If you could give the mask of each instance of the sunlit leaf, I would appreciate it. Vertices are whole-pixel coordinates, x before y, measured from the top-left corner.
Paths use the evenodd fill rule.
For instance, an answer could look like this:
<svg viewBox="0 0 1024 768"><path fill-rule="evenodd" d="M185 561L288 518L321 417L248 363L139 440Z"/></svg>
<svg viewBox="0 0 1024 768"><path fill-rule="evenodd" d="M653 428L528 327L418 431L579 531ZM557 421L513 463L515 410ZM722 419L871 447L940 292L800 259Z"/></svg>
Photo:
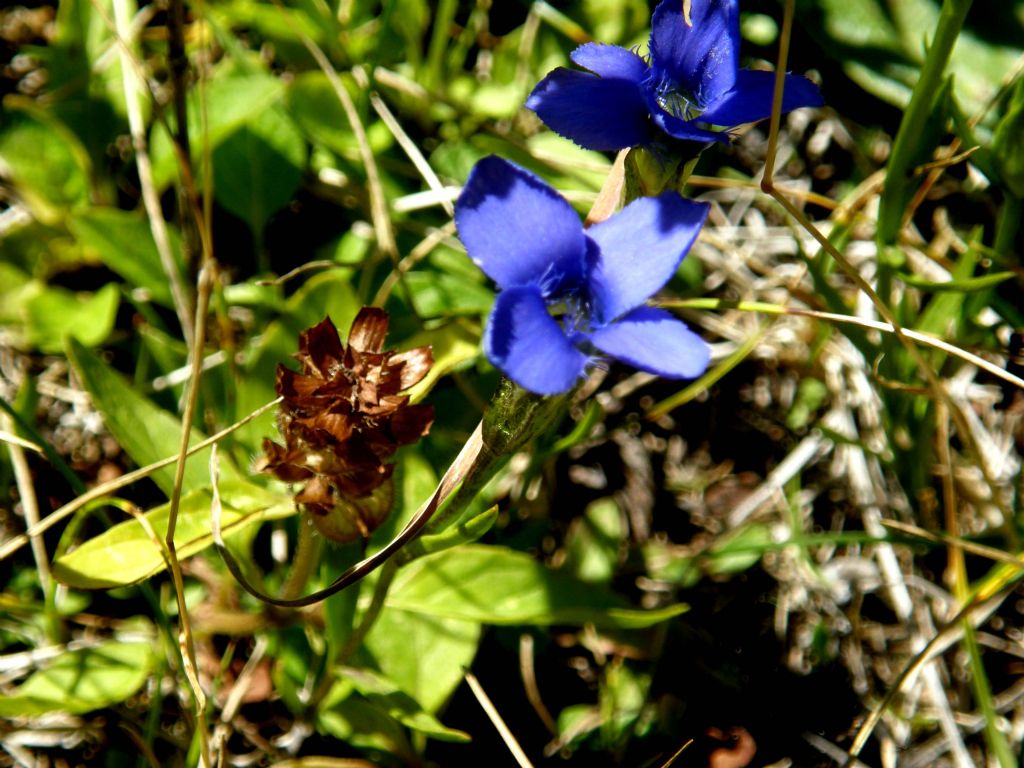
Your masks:
<svg viewBox="0 0 1024 768"><path fill-rule="evenodd" d="M462 321L454 321L435 329L425 331L408 339L403 346L410 348L425 346L431 346L434 364L427 376L409 391L413 402L421 400L434 386L441 377L477 358L480 353L480 340L478 327Z"/></svg>
<svg viewBox="0 0 1024 768"><path fill-rule="evenodd" d="M432 738L448 741L466 742L470 740L467 733L446 727L427 711L404 690L399 689L392 681L380 674L368 669L344 668L338 671L346 679L371 703L409 728Z"/></svg>
<svg viewBox="0 0 1024 768"><path fill-rule="evenodd" d="M68 650L60 654L47 667L32 674L15 689L0 698L0 717L39 716L59 712L81 714L121 702L139 690L149 676L153 658L152 646L147 643L124 643L112 641L94 647Z"/></svg>
<svg viewBox="0 0 1024 768"><path fill-rule="evenodd" d="M122 522L55 560L53 570L56 578L69 586L86 589L110 588L135 583L162 571L166 567L162 552L139 521L133 519ZM222 530L227 537L263 520L285 517L294 513L294 503L290 496L273 492L244 481L231 481L220 484L222 508ZM175 530L175 543L179 558L186 558L212 544L211 512L212 493L207 487L186 494L181 500ZM148 511L145 516L160 541L166 535L170 504L168 503Z"/></svg>
<svg viewBox="0 0 1024 768"><path fill-rule="evenodd" d="M288 203L298 186L305 157L305 143L292 122L281 110L270 108L256 115L218 145L213 154L214 191L219 203L248 223L258 236L272 214Z"/></svg>
<svg viewBox="0 0 1024 768"><path fill-rule="evenodd" d="M470 545L419 558L400 571L387 598L389 607L427 615L495 624L593 624L600 627L640 628L655 624L678 615L687 609L680 604L649 611L632 608L623 598L546 567L526 554L497 546Z"/></svg>
<svg viewBox="0 0 1024 768"><path fill-rule="evenodd" d="M67 353L94 405L103 415L105 425L116 438L121 446L137 464L146 465L174 455L179 451L182 427L178 418L157 406L134 388L94 353L72 339L67 347ZM208 453L204 451L190 457L186 464L183 485L185 492L209 484ZM154 472L151 476L160 488L169 495L174 484L175 469L173 465ZM226 458L221 461L221 476L227 479L237 474ZM193 428L190 440L194 445L205 437Z"/></svg>
<svg viewBox="0 0 1024 768"><path fill-rule="evenodd" d="M475 654L481 631L480 623L428 615L388 607L383 610L365 641L365 646L383 672L403 690L421 704L427 712L437 712L460 683Z"/></svg>
<svg viewBox="0 0 1024 768"><path fill-rule="evenodd" d="M65 210L87 202L89 190L89 164L88 155L75 133L55 118L25 99L8 96L4 100L4 109L0 113L0 174L10 179L35 216L48 223L58 220Z"/></svg>
<svg viewBox="0 0 1024 768"><path fill-rule="evenodd" d="M190 91L188 103L188 124L190 135L196 137L201 136L211 149L215 149L226 139L278 101L284 88L282 81L268 74L256 73L227 74L213 78L205 88L205 108L201 108L197 91ZM155 184L162 188L175 179L178 160L168 134L158 125L153 132L151 151ZM202 125L201 116L206 114L206 124Z"/></svg>
<svg viewBox="0 0 1024 768"><path fill-rule="evenodd" d="M86 345L98 345L106 339L113 327L119 302L119 289L114 283L105 285L93 294L77 294L56 287L47 287L34 294L26 303L26 330L29 344L44 352L53 353L61 351L67 338L72 338Z"/></svg>
<svg viewBox="0 0 1024 768"><path fill-rule="evenodd" d="M80 244L90 253L123 278L134 288L143 288L153 301L167 307L173 306L169 283L154 242L148 220L140 213L132 213L112 208L95 207L76 214L69 220L68 225ZM171 229L171 250L176 259L176 266L181 270L180 243L176 233Z"/></svg>

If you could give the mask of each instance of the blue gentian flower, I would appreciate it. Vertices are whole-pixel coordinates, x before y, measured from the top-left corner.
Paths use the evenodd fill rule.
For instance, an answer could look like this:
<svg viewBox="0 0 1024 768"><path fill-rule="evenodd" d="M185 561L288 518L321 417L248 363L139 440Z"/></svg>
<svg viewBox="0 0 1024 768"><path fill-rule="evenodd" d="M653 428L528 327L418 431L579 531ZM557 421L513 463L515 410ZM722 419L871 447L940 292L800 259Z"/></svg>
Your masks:
<svg viewBox="0 0 1024 768"><path fill-rule="evenodd" d="M636 200L611 217L584 230L579 217L568 202L538 177L493 155L477 162L456 204L455 217L460 237L473 261L500 287L484 336L484 352L495 366L521 387L543 396L569 391L597 358L605 355L667 378L693 378L704 372L710 359L708 345L669 312L643 304L672 277L699 233L710 206L690 201L673 192Z"/></svg>
<svg viewBox="0 0 1024 768"><path fill-rule="evenodd" d="M689 24L683 15L683 0L662 0L653 14L648 60L623 47L587 42L570 54L573 62L588 72L557 68L537 85L525 103L553 130L590 150L611 150L646 145L661 132L677 139L701 142L728 142L728 134L709 129L713 126L732 127L770 117L775 73L738 68L739 16L737 0L692 0ZM785 75L782 111L824 103L817 87L803 76Z"/></svg>

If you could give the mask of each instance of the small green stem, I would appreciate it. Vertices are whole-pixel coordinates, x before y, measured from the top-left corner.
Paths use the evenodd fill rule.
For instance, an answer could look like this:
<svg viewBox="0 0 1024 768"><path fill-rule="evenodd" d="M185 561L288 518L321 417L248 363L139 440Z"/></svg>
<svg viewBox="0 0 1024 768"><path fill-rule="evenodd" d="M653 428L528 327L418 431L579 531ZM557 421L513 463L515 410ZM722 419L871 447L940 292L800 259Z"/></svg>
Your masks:
<svg viewBox="0 0 1024 768"><path fill-rule="evenodd" d="M885 185L880 208L877 234L878 242L882 245L894 242L898 233L904 212L906 192L910 179L911 165L919 149L918 143L929 116L945 70L971 4L971 0L944 0L935 33L895 139L887 171Z"/></svg>
<svg viewBox="0 0 1024 768"><path fill-rule="evenodd" d="M340 665L346 664L361 646L367 635L374 625L384 606L388 591L398 570L397 559L392 558L382 566L375 586L370 605L365 610L359 622L340 651L335 662Z"/></svg>
<svg viewBox="0 0 1024 768"><path fill-rule="evenodd" d="M1000 256L1005 258L1008 263L1015 263L1020 260L1013 258L1016 238L1020 227L1020 218L1024 209L1024 198L1019 197L1007 190L1003 203L998 213L993 244L993 250Z"/></svg>
<svg viewBox="0 0 1024 768"><path fill-rule="evenodd" d="M469 505L484 487L513 455L556 423L567 408L572 392L547 397L534 394L503 378L482 421L480 434L481 446L470 466L465 470L462 482L446 505L437 511L426 527L428 532L437 533L459 520Z"/></svg>
<svg viewBox="0 0 1024 768"><path fill-rule="evenodd" d="M291 598L299 595L305 586L314 567L319 563L321 547L321 539L315 535L312 524L305 516L301 514L298 524L297 542L293 557L292 567L284 584L281 589L281 595L285 598Z"/></svg>

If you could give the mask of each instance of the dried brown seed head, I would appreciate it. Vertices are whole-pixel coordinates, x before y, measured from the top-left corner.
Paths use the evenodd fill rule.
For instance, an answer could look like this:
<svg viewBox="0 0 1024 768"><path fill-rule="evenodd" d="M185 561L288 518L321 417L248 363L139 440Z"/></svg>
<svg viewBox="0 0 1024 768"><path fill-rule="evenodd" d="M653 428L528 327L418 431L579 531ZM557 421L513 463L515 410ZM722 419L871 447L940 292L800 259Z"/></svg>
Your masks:
<svg viewBox="0 0 1024 768"><path fill-rule="evenodd" d="M272 471L281 481L306 483L294 499L310 512L322 533L339 542L365 537L385 519L392 502L391 476L394 468L389 462L399 446L413 443L428 433L433 420L432 406L410 404L402 393L425 378L433 363L430 347L421 347L399 353L384 349L388 323L387 313L377 308L363 308L352 323L347 345L342 343L329 317L299 334L299 350L295 356L302 368L300 373L279 365L275 389L283 397L277 424L285 443L284 447L265 439L263 456L257 466L258 471Z"/></svg>

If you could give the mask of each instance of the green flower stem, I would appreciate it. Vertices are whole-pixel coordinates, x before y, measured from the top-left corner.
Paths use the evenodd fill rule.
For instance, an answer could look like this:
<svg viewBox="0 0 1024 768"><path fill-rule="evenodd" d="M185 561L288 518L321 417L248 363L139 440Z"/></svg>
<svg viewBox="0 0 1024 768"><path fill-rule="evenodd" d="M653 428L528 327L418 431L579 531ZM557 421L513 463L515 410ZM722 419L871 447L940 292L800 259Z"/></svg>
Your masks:
<svg viewBox="0 0 1024 768"><path fill-rule="evenodd" d="M285 582L282 586L281 593L284 598L291 598L297 596L304 588L314 567L319 565L322 539L314 534L314 529L311 521L303 513L298 522L298 529L296 546L292 561L292 565Z"/></svg>
<svg viewBox="0 0 1024 768"><path fill-rule="evenodd" d="M1020 218L1024 210L1024 198L1018 197L1007 189L1003 203L999 210L997 218L993 249L999 256L1005 258L1007 263L1013 263L1017 260L1013 258L1015 240L1020 227Z"/></svg>
<svg viewBox="0 0 1024 768"><path fill-rule="evenodd" d="M536 395L503 378L479 429L470 440L479 440L479 449L470 457L463 451L452 467L456 466L463 457L472 460L463 472L461 483L454 489L449 502L435 514L427 525L427 530L432 533L440 532L459 519L478 494L512 456L549 429L561 416L567 408L572 392L547 397Z"/></svg>

